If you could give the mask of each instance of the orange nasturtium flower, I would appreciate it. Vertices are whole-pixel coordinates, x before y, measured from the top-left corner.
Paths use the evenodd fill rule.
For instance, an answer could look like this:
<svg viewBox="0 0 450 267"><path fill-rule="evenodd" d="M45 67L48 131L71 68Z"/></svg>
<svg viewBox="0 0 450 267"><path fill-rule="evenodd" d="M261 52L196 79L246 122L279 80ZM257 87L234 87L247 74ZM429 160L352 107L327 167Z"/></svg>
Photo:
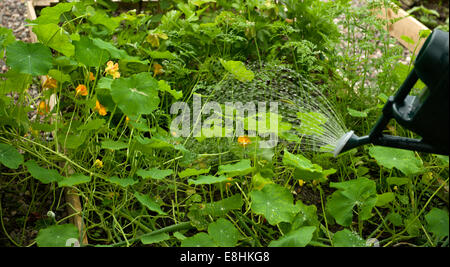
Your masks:
<svg viewBox="0 0 450 267"><path fill-rule="evenodd" d="M38 114L40 115L44 115L50 112L50 108L49 107L46 103L45 101L41 101L39 104L38 110Z"/></svg>
<svg viewBox="0 0 450 267"><path fill-rule="evenodd" d="M107 111L105 107L103 105L102 106L98 100L96 101L96 105L94 109L94 110L98 111L98 112L101 116L105 116L107 115Z"/></svg>
<svg viewBox="0 0 450 267"><path fill-rule="evenodd" d="M157 74L158 75L165 73L163 71L163 66L157 63L155 63L154 66L154 78Z"/></svg>
<svg viewBox="0 0 450 267"><path fill-rule="evenodd" d="M241 136L239 137L238 138L238 142L241 146L245 147L251 143L251 141L249 137L247 136Z"/></svg>
<svg viewBox="0 0 450 267"><path fill-rule="evenodd" d="M49 89L51 88L56 89L58 87L57 82L58 81L52 78L47 75L45 76L46 78L42 86L43 89Z"/></svg>
<svg viewBox="0 0 450 267"><path fill-rule="evenodd" d="M107 64L107 68L106 66L105 73L106 73L114 77L113 78L113 79L120 78L119 67L118 63L114 63L113 61L108 61Z"/></svg>
<svg viewBox="0 0 450 267"><path fill-rule="evenodd" d="M233 181L233 178L229 177L227 177L227 180L230 181L226 183L226 190L228 190L231 186L232 185L231 181Z"/></svg>
<svg viewBox="0 0 450 267"><path fill-rule="evenodd" d="M89 79L90 81L94 81L96 79L93 73L91 72L89 72Z"/></svg>
<svg viewBox="0 0 450 267"><path fill-rule="evenodd" d="M86 96L88 95L88 91L85 85L81 84L77 86L76 91L76 96L80 95L82 96Z"/></svg>

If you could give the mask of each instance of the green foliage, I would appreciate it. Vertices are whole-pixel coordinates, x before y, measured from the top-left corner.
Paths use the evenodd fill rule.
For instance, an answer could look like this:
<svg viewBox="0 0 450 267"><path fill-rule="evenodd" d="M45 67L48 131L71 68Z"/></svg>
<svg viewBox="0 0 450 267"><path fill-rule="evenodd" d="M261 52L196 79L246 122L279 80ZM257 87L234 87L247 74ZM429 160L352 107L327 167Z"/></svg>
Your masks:
<svg viewBox="0 0 450 267"><path fill-rule="evenodd" d="M72 224L62 224L60 225L54 225L40 230L36 239L36 242L39 247L62 247L66 246L67 242L72 239L78 240L78 229Z"/></svg>
<svg viewBox="0 0 450 267"><path fill-rule="evenodd" d="M0 143L0 163L1 163L5 166L12 169L16 169L22 164L24 160L23 155L18 152L13 146L6 144Z"/></svg>
<svg viewBox="0 0 450 267"><path fill-rule="evenodd" d="M111 95L114 101L125 114L130 117L136 117L143 114L150 114L157 109L160 102L158 95L158 82L147 73L141 73L128 78L120 78L113 81L111 85ZM129 104L133 102L133 106Z"/></svg>
<svg viewBox="0 0 450 267"><path fill-rule="evenodd" d="M403 150L383 147L372 147L368 150L370 155L377 160L378 164L385 167L390 169L395 168L399 170L406 175L412 175L420 173L423 169L423 165L422 161L415 156L414 152L410 151Z"/></svg>
<svg viewBox="0 0 450 267"><path fill-rule="evenodd" d="M46 75L50 69L52 65L52 57L51 52L49 48L39 43L25 43L21 41L17 41L12 43L7 46L7 51L6 53L7 59L6 63L13 69L21 73L35 75Z"/></svg>
<svg viewBox="0 0 450 267"><path fill-rule="evenodd" d="M353 210L356 206L359 220L366 220L372 217L371 213L377 202L376 187L375 182L366 178L357 178L359 179L336 183L330 183L330 187L339 189L331 195L327 202L327 210L335 219L337 223L343 226L349 226L352 222L353 214Z"/></svg>
<svg viewBox="0 0 450 267"><path fill-rule="evenodd" d="M328 99L350 129L363 133L372 127L393 90L402 83L412 66L398 63L400 52L385 31L387 23L371 13L391 1L371 1L367 7L352 7L349 1L261 1L219 0L159 1L125 12L114 2L89 0L59 4L42 9L39 18L29 23L40 42L33 44L16 41L11 30L0 28L0 54L9 68L0 78L0 188L32 200L24 216L19 210L16 223L40 231L35 243L39 246L65 246L68 239L81 237L73 225L53 225L81 214L91 244L98 246L200 246L245 247L364 246L375 237L384 245L413 244L419 246L448 246L448 212L443 208L448 201L448 157L377 147L351 151L336 159L327 154L311 151L302 142L303 138L321 137L332 142L335 134L326 115L334 110L314 112L300 108L311 104L295 100L304 94L313 99L319 93ZM204 128L201 136L180 136L169 127L175 116L170 111L175 100L185 102L190 106L194 95L202 97L202 102L235 102L250 103L279 101L279 112L259 112L252 116L236 114L250 140L247 144L235 132L220 130L237 136L206 138ZM78 194L82 203L82 212L62 218L67 205L62 194L69 188ZM274 148L260 148L263 137L249 136L256 129L261 133L278 135L279 139ZM58 218L40 218L34 225L33 215L42 213L44 203L50 203ZM21 246L29 246L28 239L8 235L5 242ZM394 123L387 130L396 135L411 135ZM37 84L40 75L49 75L46 84ZM333 144L322 146L320 152L333 150ZM39 96L28 89L32 86L38 88ZM344 28L348 34L339 34L338 26ZM430 32L425 31L419 34L425 39ZM4 219L10 210L6 204ZM276 115L273 122L266 115ZM425 85L418 83L415 88L420 89ZM261 125L257 119L266 116Z"/></svg>

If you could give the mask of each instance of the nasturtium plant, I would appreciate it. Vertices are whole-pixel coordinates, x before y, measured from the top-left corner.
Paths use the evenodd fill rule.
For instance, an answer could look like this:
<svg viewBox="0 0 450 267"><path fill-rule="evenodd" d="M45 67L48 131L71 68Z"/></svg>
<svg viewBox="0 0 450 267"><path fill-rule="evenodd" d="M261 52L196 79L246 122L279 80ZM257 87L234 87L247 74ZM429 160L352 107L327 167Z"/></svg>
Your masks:
<svg viewBox="0 0 450 267"><path fill-rule="evenodd" d="M120 150L128 148L128 144L124 142L120 141L107 140L103 141L102 140L101 147L102 149L115 150Z"/></svg>
<svg viewBox="0 0 450 267"><path fill-rule="evenodd" d="M366 178L358 178L358 179L337 183L330 183L330 187L339 189L331 195L326 204L327 211L334 217L337 223L343 226L351 226L355 206L357 209L356 211L360 220L368 220L372 215L371 213L377 202L376 186L374 181Z"/></svg>
<svg viewBox="0 0 450 267"><path fill-rule="evenodd" d="M239 176L243 176L248 174L253 171L253 169L251 165L251 161L248 159L244 159L234 164L220 165L219 168L218 175L222 175L225 174L229 177Z"/></svg>
<svg viewBox="0 0 450 267"><path fill-rule="evenodd" d="M91 181L91 177L80 174L75 174L68 177L66 177L59 181L58 182L58 186L61 187L68 187L75 186L81 184L87 183Z"/></svg>
<svg viewBox="0 0 450 267"><path fill-rule="evenodd" d="M427 221L428 225L428 230L439 238L448 237L449 235L449 215L448 211L442 210L444 209L433 208L430 212L425 215L425 220Z"/></svg>
<svg viewBox="0 0 450 267"><path fill-rule="evenodd" d="M241 236L239 232L232 223L227 220L223 218L219 218L216 222L213 222L208 225L208 234L203 232L197 234L191 237L182 240L181 245L183 247L232 247L236 246Z"/></svg>
<svg viewBox="0 0 450 267"><path fill-rule="evenodd" d="M236 194L232 196L215 202L205 204L200 211L203 214L208 215L214 217L219 217L224 216L229 212L232 210L239 210L242 208L243 204L244 203L241 195L240 194Z"/></svg>
<svg viewBox="0 0 450 267"><path fill-rule="evenodd" d="M22 164L24 160L23 155L18 152L14 147L8 144L6 144L0 143L0 163L7 167L11 169L16 169Z"/></svg>
<svg viewBox="0 0 450 267"><path fill-rule="evenodd" d="M72 2L73 3L60 3L52 7L47 7L43 9L42 10L39 17L36 19L32 21L32 23L37 24L46 24L53 23L57 24L60 22L60 18L63 13L71 11L73 6L76 4Z"/></svg>
<svg viewBox="0 0 450 267"><path fill-rule="evenodd" d="M317 164L313 164L310 160L306 158L302 155L295 155L285 150L283 158L283 163L287 166L291 166L296 168L295 175L296 178L306 181L317 180L321 181L326 179L330 175L335 173L337 170L333 169L324 170L321 166Z"/></svg>
<svg viewBox="0 0 450 267"><path fill-rule="evenodd" d="M136 173L136 174L144 179L150 179L161 180L173 174L174 172L173 170L169 169L165 170L161 170L157 168L152 168L147 170L141 169L139 169Z"/></svg>
<svg viewBox="0 0 450 267"><path fill-rule="evenodd" d="M239 232L234 226L231 222L223 218L219 218L216 222L210 223L208 226L208 232L210 236L219 247L233 247L237 245L238 241L241 237Z"/></svg>
<svg viewBox="0 0 450 267"><path fill-rule="evenodd" d="M6 53L7 58L6 63L13 69L21 73L35 75L46 75L52 66L52 54L50 49L46 46L40 43L26 43L21 41L17 41L12 43L7 46Z"/></svg>
<svg viewBox="0 0 450 267"><path fill-rule="evenodd" d="M36 35L41 43L46 45L51 48L63 54L68 57L72 57L75 52L75 48L70 39L69 34L65 32L63 28L60 27L56 24L51 23L47 24L43 24L37 25L33 27L33 31Z"/></svg>
<svg viewBox="0 0 450 267"><path fill-rule="evenodd" d="M145 245L153 244L162 242L170 239L170 236L166 233L159 233L161 234L149 235L145 235L142 237L141 238L141 242Z"/></svg>
<svg viewBox="0 0 450 267"><path fill-rule="evenodd" d="M210 175L206 176L202 175L195 179L189 179L188 181L189 185L207 185L221 183L228 181L228 179L226 176L222 176L224 175L218 177Z"/></svg>
<svg viewBox="0 0 450 267"><path fill-rule="evenodd" d="M255 76L253 72L245 67L244 63L239 61L228 61L221 59L220 58L220 62L225 69L229 72L238 80L242 82L249 82L253 80Z"/></svg>
<svg viewBox="0 0 450 267"><path fill-rule="evenodd" d="M311 241L313 237L313 233L317 230L315 226L305 226L288 233L284 236L277 240L272 241L269 245L269 247L304 247L308 245Z"/></svg>
<svg viewBox="0 0 450 267"><path fill-rule="evenodd" d="M137 183L138 183L138 181L132 178L120 178L116 176L114 176L106 179L105 180L111 183L119 186L123 188L125 188L133 185Z"/></svg>
<svg viewBox="0 0 450 267"><path fill-rule="evenodd" d="M199 169L189 168L182 171L178 173L178 176L181 178L189 177L194 176L196 176L209 173L211 169L211 167L207 168L209 169Z"/></svg>
<svg viewBox="0 0 450 267"><path fill-rule="evenodd" d="M42 183L45 184L50 184L48 183L63 181L64 177L60 175L58 171L53 169L49 169L43 168L38 165L35 160L30 160L24 163L31 175Z"/></svg>
<svg viewBox="0 0 450 267"><path fill-rule="evenodd" d="M36 242L39 247L63 247L68 246L72 244L72 240L78 240L79 236L78 230L75 225L71 224L63 224L59 225L53 225L39 231L38 235L36 239Z"/></svg>
<svg viewBox="0 0 450 267"><path fill-rule="evenodd" d="M110 56L109 52L96 46L91 38L86 36L81 36L79 41L73 41L75 48L75 58L81 63L88 67L94 67L99 68L105 65Z"/></svg>
<svg viewBox="0 0 450 267"><path fill-rule="evenodd" d="M366 241L359 236L358 234L351 231L347 229L344 229L344 230L337 232L333 235L333 243L334 247L366 247Z"/></svg>
<svg viewBox="0 0 450 267"><path fill-rule="evenodd" d="M289 190L277 184L266 184L261 191L258 190L250 192L251 204L251 208L254 213L264 216L271 225L275 225L282 222L286 222L290 223L298 212L299 208L293 204L293 197Z"/></svg>
<svg viewBox="0 0 450 267"><path fill-rule="evenodd" d="M111 85L111 95L114 101L125 114L130 117L136 117L145 114L150 114L158 108L160 101L158 94L159 86L157 81L148 73L140 73L127 78L120 78L113 81Z"/></svg>
<svg viewBox="0 0 450 267"><path fill-rule="evenodd" d="M158 203L147 195L139 193L140 192L135 192L134 195L139 202L150 210L159 214L160 215L165 215L167 214L163 211Z"/></svg>
<svg viewBox="0 0 450 267"><path fill-rule="evenodd" d="M376 160L378 164L384 167L391 169L395 168L399 170L406 175L410 176L411 175L417 174L423 171L423 163L420 159L416 157L413 151L404 150L385 147L375 146L369 149L369 154Z"/></svg>

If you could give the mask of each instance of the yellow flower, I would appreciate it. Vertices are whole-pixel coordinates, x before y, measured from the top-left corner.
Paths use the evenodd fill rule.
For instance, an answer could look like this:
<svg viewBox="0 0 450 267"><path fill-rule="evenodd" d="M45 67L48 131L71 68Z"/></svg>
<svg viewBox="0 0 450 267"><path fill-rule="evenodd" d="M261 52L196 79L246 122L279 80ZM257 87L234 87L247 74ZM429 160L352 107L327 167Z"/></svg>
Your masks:
<svg viewBox="0 0 450 267"><path fill-rule="evenodd" d="M93 73L91 72L89 72L89 79L90 81L94 81L96 79Z"/></svg>
<svg viewBox="0 0 450 267"><path fill-rule="evenodd" d="M52 78L47 75L45 76L46 78L42 86L43 89L48 89L52 88L54 89L58 87L57 82L56 80Z"/></svg>
<svg viewBox="0 0 450 267"><path fill-rule="evenodd" d="M88 94L88 92L86 86L82 84L81 84L77 86L76 91L76 96L80 95L85 96L89 95Z"/></svg>
<svg viewBox="0 0 450 267"><path fill-rule="evenodd" d="M245 147L251 143L251 141L249 137L247 136L241 136L239 137L238 138L238 142L241 146Z"/></svg>
<svg viewBox="0 0 450 267"><path fill-rule="evenodd" d="M103 168L103 162L101 160L97 159L96 160L94 163L94 165L95 167L101 169L99 168Z"/></svg>
<svg viewBox="0 0 450 267"><path fill-rule="evenodd" d="M130 119L127 115L126 117L126 122L127 124L130 120Z"/></svg>
<svg viewBox="0 0 450 267"><path fill-rule="evenodd" d="M108 61L107 64L107 68L106 66L105 73L106 73L114 77L113 78L113 79L120 78L119 67L118 63L114 63L113 61Z"/></svg>
<svg viewBox="0 0 450 267"><path fill-rule="evenodd" d="M39 104L38 110L38 114L40 115L44 115L49 113L50 112L50 108L49 107L46 103L45 101L41 101Z"/></svg>
<svg viewBox="0 0 450 267"><path fill-rule="evenodd" d="M304 186L305 182L304 180L300 179L299 182L299 186L302 187Z"/></svg>
<svg viewBox="0 0 450 267"><path fill-rule="evenodd" d="M229 177L226 179L231 182L227 182L226 185L226 190L228 190L232 185L231 181L233 181L233 178Z"/></svg>
<svg viewBox="0 0 450 267"><path fill-rule="evenodd" d="M394 191L397 191L398 190L398 186L394 186L393 190L394 188Z"/></svg>
<svg viewBox="0 0 450 267"><path fill-rule="evenodd" d="M155 63L154 66L154 78L157 74L158 75L165 73L163 72L163 68L162 65L161 65L157 63Z"/></svg>
<svg viewBox="0 0 450 267"><path fill-rule="evenodd" d="M98 99L96 102L96 105L94 109L95 111L99 111L98 112L101 116L105 116L107 115L107 111L105 107L99 103Z"/></svg>

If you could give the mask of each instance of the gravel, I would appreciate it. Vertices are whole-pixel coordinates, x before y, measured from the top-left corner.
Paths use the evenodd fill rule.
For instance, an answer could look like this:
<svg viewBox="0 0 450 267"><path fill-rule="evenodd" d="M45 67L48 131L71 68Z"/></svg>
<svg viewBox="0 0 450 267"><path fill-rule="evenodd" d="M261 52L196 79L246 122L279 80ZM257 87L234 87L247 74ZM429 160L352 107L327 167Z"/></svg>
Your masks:
<svg viewBox="0 0 450 267"><path fill-rule="evenodd" d="M24 0L0 0L0 26L7 28L12 29L14 34L18 40L21 40L25 42L30 42L30 29L24 25L26 25L25 18L26 20L27 12L26 4ZM8 70L3 60L0 60L0 73L4 73Z"/></svg>

